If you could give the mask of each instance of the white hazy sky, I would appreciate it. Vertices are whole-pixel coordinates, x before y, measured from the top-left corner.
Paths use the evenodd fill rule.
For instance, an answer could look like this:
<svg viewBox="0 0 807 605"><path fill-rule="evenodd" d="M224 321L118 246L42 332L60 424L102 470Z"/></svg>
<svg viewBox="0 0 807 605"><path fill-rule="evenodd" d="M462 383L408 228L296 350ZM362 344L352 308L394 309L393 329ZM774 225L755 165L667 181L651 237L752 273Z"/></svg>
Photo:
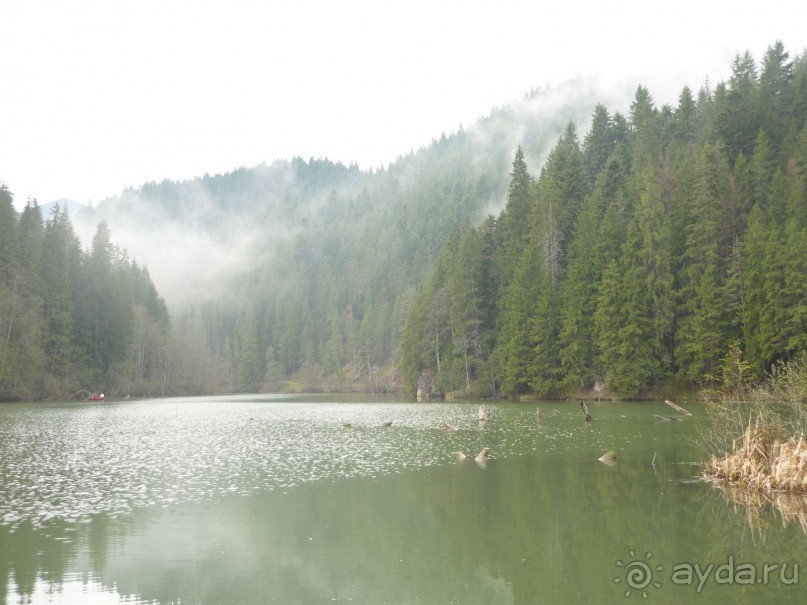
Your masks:
<svg viewBox="0 0 807 605"><path fill-rule="evenodd" d="M587 74L645 83L658 103L674 103L684 83L697 90L708 77L712 83L727 79L734 54L748 50L759 62L767 46L780 39L793 57L807 48L807 1L643 0L482 1L470 0L185 0L0 0L0 179L13 191L18 208L31 196L43 203L64 197L93 203L150 180L183 179L291 157L324 157L366 168L385 166L397 158L535 89Z"/></svg>

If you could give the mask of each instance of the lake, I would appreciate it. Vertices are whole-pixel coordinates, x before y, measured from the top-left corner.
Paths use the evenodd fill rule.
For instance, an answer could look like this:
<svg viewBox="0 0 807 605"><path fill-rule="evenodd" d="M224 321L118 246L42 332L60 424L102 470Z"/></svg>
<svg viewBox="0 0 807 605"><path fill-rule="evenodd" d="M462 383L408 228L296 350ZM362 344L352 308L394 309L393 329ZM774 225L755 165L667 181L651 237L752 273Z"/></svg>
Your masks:
<svg viewBox="0 0 807 605"><path fill-rule="evenodd" d="M697 443L706 419L702 405L684 404L695 415L662 422L654 415L673 416L676 412L660 402L590 403L593 421L586 422L576 402L486 403L488 421L478 421L478 403L375 401L354 396L283 396L261 395L94 403L0 404L0 603L105 603L214 604L289 603L448 604L691 603L803 603L807 597L807 505L749 507L699 479L704 453ZM477 464L472 458L485 446L491 449L486 464ZM617 453L613 465L597 461L607 450ZM460 463L453 453L459 449L470 456Z"/></svg>

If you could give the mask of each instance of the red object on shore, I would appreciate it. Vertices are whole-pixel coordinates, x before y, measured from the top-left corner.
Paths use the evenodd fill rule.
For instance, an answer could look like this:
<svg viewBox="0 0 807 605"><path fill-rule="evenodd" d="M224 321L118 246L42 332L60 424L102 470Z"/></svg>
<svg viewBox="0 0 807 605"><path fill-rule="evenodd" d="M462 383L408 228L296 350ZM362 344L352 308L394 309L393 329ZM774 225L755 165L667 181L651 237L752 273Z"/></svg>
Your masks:
<svg viewBox="0 0 807 605"><path fill-rule="evenodd" d="M88 401L100 401L104 400L104 394L102 393L92 393L85 399Z"/></svg>

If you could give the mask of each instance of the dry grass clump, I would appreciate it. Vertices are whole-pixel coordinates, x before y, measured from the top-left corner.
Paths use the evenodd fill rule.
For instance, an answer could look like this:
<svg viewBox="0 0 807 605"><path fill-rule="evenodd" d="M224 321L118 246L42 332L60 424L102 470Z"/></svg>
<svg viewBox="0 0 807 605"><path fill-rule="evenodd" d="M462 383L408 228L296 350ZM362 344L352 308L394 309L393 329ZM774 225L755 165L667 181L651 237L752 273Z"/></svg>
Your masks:
<svg viewBox="0 0 807 605"><path fill-rule="evenodd" d="M757 491L807 494L807 442L801 434L785 439L781 439L781 432L761 423L761 416L757 415L755 423L750 422L738 443L734 441L732 451L721 457L713 455L707 464L704 473L709 480L723 482Z"/></svg>
<svg viewBox="0 0 807 605"><path fill-rule="evenodd" d="M803 354L789 361L774 365L763 384L747 384L743 379L746 367L737 348L727 359L727 368L736 370L724 384L724 390L710 393L707 411L711 421L702 436L702 444L711 454L704 468L704 477L717 487L721 488L735 506L743 506L750 527L761 527L762 511L771 507L780 514L785 525L796 520L807 534L807 403L807 355Z"/></svg>
<svg viewBox="0 0 807 605"><path fill-rule="evenodd" d="M705 446L712 452L724 452L723 456L714 453L705 467L705 477L756 490L807 493L807 379L807 355L801 355L789 361L775 364L762 385L752 385L731 381L732 389L711 394L707 409L711 421L703 440ZM743 362L731 358L729 366L743 367Z"/></svg>

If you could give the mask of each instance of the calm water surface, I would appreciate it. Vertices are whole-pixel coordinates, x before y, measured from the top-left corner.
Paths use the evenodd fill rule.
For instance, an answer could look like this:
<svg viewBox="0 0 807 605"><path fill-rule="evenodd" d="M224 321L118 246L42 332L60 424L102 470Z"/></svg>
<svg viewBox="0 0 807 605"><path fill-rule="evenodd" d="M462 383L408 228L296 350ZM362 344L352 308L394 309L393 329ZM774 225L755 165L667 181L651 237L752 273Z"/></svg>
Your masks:
<svg viewBox="0 0 807 605"><path fill-rule="evenodd" d="M704 455L696 444L704 409L688 404L695 416L665 423L653 416L675 414L661 402L591 404L593 421L587 424L575 403L487 404L489 421L478 422L478 404L378 402L324 397L250 396L88 404L0 404L0 603L158 603L162 604L341 603L510 604L533 603L803 603L807 597L807 539L794 511L807 523L807 507L753 508L731 502L723 492L697 480ZM492 450L484 467L471 459L484 446ZM596 460L609 449L618 455L613 466ZM456 462L455 449L470 454L468 461Z"/></svg>

